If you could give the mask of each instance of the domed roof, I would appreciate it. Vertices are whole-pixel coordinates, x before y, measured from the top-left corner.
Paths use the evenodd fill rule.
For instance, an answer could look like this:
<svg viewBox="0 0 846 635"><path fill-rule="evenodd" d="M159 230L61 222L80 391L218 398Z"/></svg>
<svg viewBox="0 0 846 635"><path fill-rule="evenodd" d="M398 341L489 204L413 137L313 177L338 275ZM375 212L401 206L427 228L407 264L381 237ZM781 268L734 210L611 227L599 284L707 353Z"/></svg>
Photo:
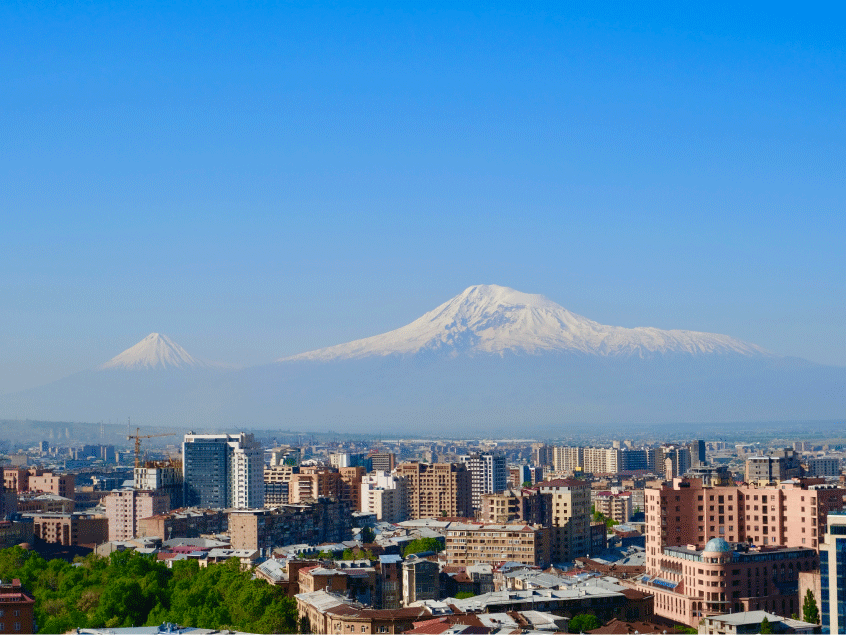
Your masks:
<svg viewBox="0 0 846 635"><path fill-rule="evenodd" d="M703 553L707 552L718 553L732 553L733 550L730 544L722 538L713 538L706 544L703 550Z"/></svg>

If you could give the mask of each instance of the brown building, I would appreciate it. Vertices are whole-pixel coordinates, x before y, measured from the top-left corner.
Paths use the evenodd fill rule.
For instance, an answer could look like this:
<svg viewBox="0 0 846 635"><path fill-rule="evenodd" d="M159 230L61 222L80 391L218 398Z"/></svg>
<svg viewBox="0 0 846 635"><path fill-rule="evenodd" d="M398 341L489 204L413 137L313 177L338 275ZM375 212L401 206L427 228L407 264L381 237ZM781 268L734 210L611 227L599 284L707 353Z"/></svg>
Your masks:
<svg viewBox="0 0 846 635"><path fill-rule="evenodd" d="M0 582L0 634L18 634L35 632L34 612L34 599L24 591L19 579L14 579L10 582Z"/></svg>
<svg viewBox="0 0 846 635"><path fill-rule="evenodd" d="M409 519L446 517L473 517L472 502L471 475L463 463L431 464L415 462L406 462L396 467L396 475L407 478L407 515Z"/></svg>
<svg viewBox="0 0 846 635"><path fill-rule="evenodd" d="M34 526L32 522L27 522L0 520L0 549L3 549L24 543L32 543L34 536Z"/></svg>
<svg viewBox="0 0 846 635"><path fill-rule="evenodd" d="M340 478L340 499L348 504L351 510L361 510L361 489L362 479L365 474L365 468L360 466L346 467L339 468Z"/></svg>
<svg viewBox="0 0 846 635"><path fill-rule="evenodd" d="M299 473L290 475L289 494L289 503L294 504L313 501L322 498L339 498L341 493L341 476L337 469L322 466L301 467Z"/></svg>
<svg viewBox="0 0 846 635"><path fill-rule="evenodd" d="M232 549L265 549L270 550L278 546L305 543L309 544L336 543L351 539L352 534L350 508L345 502L324 498L309 504L297 505L285 505L273 509L233 510L229 512L229 530Z"/></svg>
<svg viewBox="0 0 846 635"><path fill-rule="evenodd" d="M49 543L55 543L66 546L71 545L92 548L108 540L108 518L101 516L81 513L65 514L53 513L55 514L26 514L25 516L33 519L33 526L34 537Z"/></svg>
<svg viewBox="0 0 846 635"><path fill-rule="evenodd" d="M556 479L539 483L537 487L541 494L551 494L550 508L552 535L551 558L556 563L567 562L589 554L592 548L590 524L591 516L590 485L585 481L574 479Z"/></svg>
<svg viewBox="0 0 846 635"><path fill-rule="evenodd" d="M550 562L550 529L539 526L518 525L467 524L451 523L446 533L445 542L446 563L449 565L498 564L505 562L516 562L530 566L547 566Z"/></svg>
<svg viewBox="0 0 846 635"><path fill-rule="evenodd" d="M403 633L413 628L415 622L430 617L431 613L427 608L421 607L394 609L376 609L364 608L343 597L321 590L308 593L301 593L296 596L299 618L308 624L308 632L319 633L371 634L376 633Z"/></svg>
<svg viewBox="0 0 846 635"><path fill-rule="evenodd" d="M17 506L17 511L21 513L70 513L75 511L75 501L55 494L51 494L28 492L18 495Z"/></svg>
<svg viewBox="0 0 846 635"><path fill-rule="evenodd" d="M192 538L204 535L224 533L228 530L228 523L229 517L225 511L194 508L186 508L138 520L137 537L159 537L166 541L175 538Z"/></svg>
<svg viewBox="0 0 846 635"><path fill-rule="evenodd" d="M481 495L480 521L487 523L505 524L517 521L530 524L551 525L552 494L541 494L537 489L529 488L517 488L498 493L487 493Z"/></svg>

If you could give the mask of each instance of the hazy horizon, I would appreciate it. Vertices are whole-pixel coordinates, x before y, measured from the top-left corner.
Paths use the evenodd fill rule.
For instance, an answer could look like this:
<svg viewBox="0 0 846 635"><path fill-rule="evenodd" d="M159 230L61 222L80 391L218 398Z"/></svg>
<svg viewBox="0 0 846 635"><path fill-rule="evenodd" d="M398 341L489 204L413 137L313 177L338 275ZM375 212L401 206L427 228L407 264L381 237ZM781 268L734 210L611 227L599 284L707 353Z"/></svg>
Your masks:
<svg viewBox="0 0 846 635"><path fill-rule="evenodd" d="M96 367L155 331L166 334L196 357L245 367L398 329L474 284L496 284L544 296L573 312L606 325L688 330L732 336L780 355L846 368L846 256L843 251L846 147L844 52L837 23L812 12L781 12L768 5L655 6L459 3L426 6L344 2L321 6L158 3L107 5L33 3L0 5L0 52L8 66L0 108L6 127L0 174L5 209L0 266L0 394L16 393Z"/></svg>

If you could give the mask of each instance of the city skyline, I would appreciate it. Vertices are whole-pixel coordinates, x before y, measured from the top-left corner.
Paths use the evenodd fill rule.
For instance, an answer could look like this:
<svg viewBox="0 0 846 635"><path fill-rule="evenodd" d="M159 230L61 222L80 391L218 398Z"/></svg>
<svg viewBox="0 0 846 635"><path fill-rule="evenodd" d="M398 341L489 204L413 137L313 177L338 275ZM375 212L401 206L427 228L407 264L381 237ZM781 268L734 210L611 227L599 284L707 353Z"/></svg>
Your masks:
<svg viewBox="0 0 846 635"><path fill-rule="evenodd" d="M496 284L545 295L567 309L605 324L724 333L782 355L844 367L843 197L842 50L833 24L810 14L784 14L757 6L528 8L463 3L446 8L342 4L325 7L149 6L105 7L37 3L0 7L4 31L0 50L12 69L0 107L9 132L0 162L7 214L0 270L4 335L0 340L0 393L15 392L97 366L151 332L166 333L198 357L246 366L390 331L475 283Z"/></svg>

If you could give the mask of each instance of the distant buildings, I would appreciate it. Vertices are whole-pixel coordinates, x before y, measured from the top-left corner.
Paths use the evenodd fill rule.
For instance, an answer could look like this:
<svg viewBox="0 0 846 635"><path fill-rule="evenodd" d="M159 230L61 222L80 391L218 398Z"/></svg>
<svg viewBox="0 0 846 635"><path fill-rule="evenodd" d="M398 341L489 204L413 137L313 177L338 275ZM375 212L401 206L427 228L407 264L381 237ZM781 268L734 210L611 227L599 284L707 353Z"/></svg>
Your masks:
<svg viewBox="0 0 846 635"><path fill-rule="evenodd" d="M362 478L360 500L361 500L360 511L375 514L378 520L388 522L401 522L407 519L407 499L408 495L406 478L380 471L366 475Z"/></svg>
<svg viewBox="0 0 846 635"><path fill-rule="evenodd" d="M522 524L501 525L495 524L466 524L452 523L446 533L445 543L446 563L450 565L470 565L482 563L495 564L506 562L516 562L529 566L547 566L551 561L551 551L550 528L537 525L533 526Z"/></svg>

